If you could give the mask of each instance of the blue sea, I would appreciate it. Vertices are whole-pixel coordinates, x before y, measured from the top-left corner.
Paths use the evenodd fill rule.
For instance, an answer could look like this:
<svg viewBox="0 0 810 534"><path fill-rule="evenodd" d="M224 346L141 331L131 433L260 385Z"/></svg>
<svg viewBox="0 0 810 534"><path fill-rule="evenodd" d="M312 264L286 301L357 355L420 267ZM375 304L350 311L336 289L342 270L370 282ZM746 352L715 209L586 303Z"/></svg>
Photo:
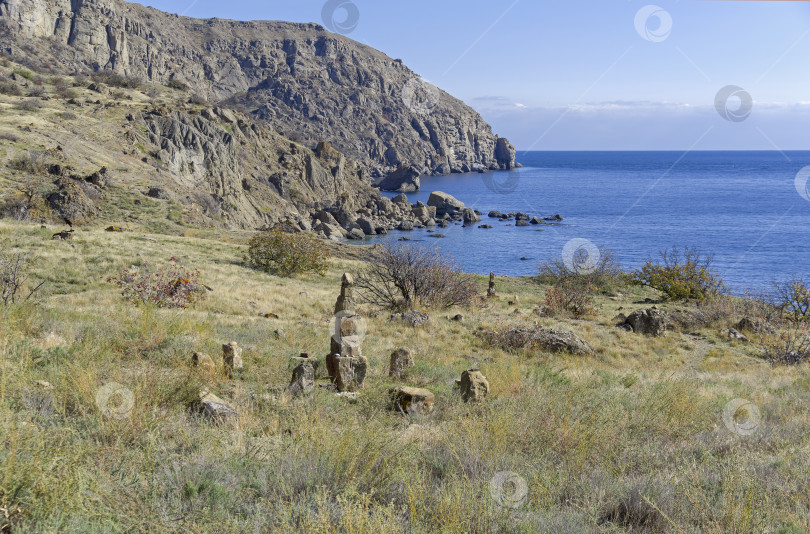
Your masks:
<svg viewBox="0 0 810 534"><path fill-rule="evenodd" d="M465 228L460 225L434 229L447 238L435 239L424 229L373 238L372 242L393 242L404 236L417 246L435 247L452 256L467 271L485 274L492 271L499 275L534 275L538 262L562 256L567 243L587 243L586 250L611 250L618 263L627 270L636 268L649 258L657 259L659 251L676 246L693 246L714 256L714 267L733 291L765 288L773 281L797 275L810 275L810 188L802 169L810 164L810 151L774 152L536 152L518 153L518 160L525 166L515 171L422 178L422 192L407 195L410 202L427 201L432 190L444 191L483 213L481 223ZM559 214L564 218L561 224L524 227L486 217L489 211L522 212L543 217ZM479 224L491 224L494 229L478 229Z"/></svg>

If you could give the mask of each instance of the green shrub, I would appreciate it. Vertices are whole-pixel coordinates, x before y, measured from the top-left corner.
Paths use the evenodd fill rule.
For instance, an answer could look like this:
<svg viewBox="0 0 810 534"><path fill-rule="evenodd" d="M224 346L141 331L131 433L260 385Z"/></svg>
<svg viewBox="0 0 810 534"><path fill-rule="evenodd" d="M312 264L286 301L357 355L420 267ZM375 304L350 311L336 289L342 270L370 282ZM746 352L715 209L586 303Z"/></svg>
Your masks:
<svg viewBox="0 0 810 534"><path fill-rule="evenodd" d="M692 299L701 300L708 296L718 293L723 287L723 282L715 271L711 270L712 257L702 255L697 249L686 247L681 251L674 247L669 251L662 251L660 264L649 260L643 265L641 269L633 273L634 281L639 284L651 287L662 292L668 300L681 300Z"/></svg>
<svg viewBox="0 0 810 534"><path fill-rule="evenodd" d="M33 74L29 71L22 69L17 69L12 71L13 73L18 75L28 80L32 80L33 78Z"/></svg>
<svg viewBox="0 0 810 534"><path fill-rule="evenodd" d="M165 85L170 88L179 90L184 91L188 89L188 85L185 83L181 81L176 79L173 79L168 81Z"/></svg>
<svg viewBox="0 0 810 534"><path fill-rule="evenodd" d="M289 276L300 273L311 272L324 276L328 266L329 252L325 244L312 234L304 233L287 233L280 229L273 229L256 235L250 240L246 260L253 267L266 272L284 276Z"/></svg>

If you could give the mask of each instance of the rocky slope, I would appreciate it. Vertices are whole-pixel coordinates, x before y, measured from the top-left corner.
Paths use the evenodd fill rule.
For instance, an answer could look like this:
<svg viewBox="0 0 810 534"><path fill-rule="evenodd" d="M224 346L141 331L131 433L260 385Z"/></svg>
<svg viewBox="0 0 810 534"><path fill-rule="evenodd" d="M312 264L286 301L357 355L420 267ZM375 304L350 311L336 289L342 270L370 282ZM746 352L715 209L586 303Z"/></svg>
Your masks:
<svg viewBox="0 0 810 534"><path fill-rule="evenodd" d="M63 72L103 70L155 82L183 84L208 101L237 108L271 124L276 130L312 146L323 140L359 162L365 180L384 177L403 166L412 166L424 175L512 168L515 149L504 139L496 136L478 114L460 101L420 79L399 60L313 24L190 19L118 0L0 0L0 47L8 56Z"/></svg>

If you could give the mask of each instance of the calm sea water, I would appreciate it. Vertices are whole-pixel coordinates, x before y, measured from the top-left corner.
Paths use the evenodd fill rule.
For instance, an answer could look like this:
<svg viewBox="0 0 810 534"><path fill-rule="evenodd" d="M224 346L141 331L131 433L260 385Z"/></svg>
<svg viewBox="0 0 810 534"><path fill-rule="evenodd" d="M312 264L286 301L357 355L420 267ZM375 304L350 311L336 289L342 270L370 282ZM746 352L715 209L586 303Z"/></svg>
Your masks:
<svg viewBox="0 0 810 534"><path fill-rule="evenodd" d="M810 274L810 194L797 190L796 177L810 162L810 152L733 152L530 152L517 155L524 168L511 172L458 175L422 179L422 192L407 195L410 202L427 201L431 191L440 189L484 213L481 224L492 224L494 229L463 228L459 225L435 230L446 235L443 239L430 238L426 230L394 233L370 240L374 242L392 242L406 235L417 246L436 247L453 256L466 271L484 274L492 271L501 275L533 275L539 261L562 256L564 248L573 239L587 240L598 248L612 250L617 261L626 269L634 269L666 247L689 245L714 254L714 265L733 290L762 288L777 279ZM562 225L520 227L485 216L491 210L506 212L520 211L544 217L560 213L564 218Z"/></svg>

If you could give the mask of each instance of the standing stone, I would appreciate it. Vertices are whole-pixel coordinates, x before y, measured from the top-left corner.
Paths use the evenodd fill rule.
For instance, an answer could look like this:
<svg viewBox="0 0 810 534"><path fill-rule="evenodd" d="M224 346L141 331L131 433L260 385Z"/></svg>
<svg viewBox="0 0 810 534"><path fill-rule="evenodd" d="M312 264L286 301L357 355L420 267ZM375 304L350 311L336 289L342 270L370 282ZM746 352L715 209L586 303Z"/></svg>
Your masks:
<svg viewBox="0 0 810 534"><path fill-rule="evenodd" d="M214 376L216 373L216 366L212 358L205 354L199 352L195 352L192 357L192 362L195 368L199 369L205 374L209 376Z"/></svg>
<svg viewBox="0 0 810 534"><path fill-rule="evenodd" d="M396 378L403 378L409 369L415 365L411 351L405 348L401 348L394 351L390 356L389 377Z"/></svg>
<svg viewBox="0 0 810 534"><path fill-rule="evenodd" d="M303 394L310 393L314 388L314 381L315 375L313 366L308 362L306 363L302 363L294 369L291 381L287 390L291 395L296 396Z"/></svg>
<svg viewBox="0 0 810 534"><path fill-rule="evenodd" d="M353 289L354 281L352 275L348 273L344 273L342 279L341 292L336 302L334 312L336 314L340 312L349 311L353 312L355 307Z"/></svg>
<svg viewBox="0 0 810 534"><path fill-rule="evenodd" d="M496 296L495 283L495 276L493 272L491 272L490 275L489 282L489 286L487 292L487 296L488 298L492 298Z"/></svg>
<svg viewBox="0 0 810 534"><path fill-rule="evenodd" d="M487 395L489 391L489 384L485 376L477 369L470 369L462 373L460 384L462 399L466 402L477 402L483 400Z"/></svg>
<svg viewBox="0 0 810 534"><path fill-rule="evenodd" d="M389 394L391 402L391 409L395 410L407 415L417 414L422 415L428 414L433 411L435 397L433 393L425 389L401 386L389 390Z"/></svg>
<svg viewBox="0 0 810 534"><path fill-rule="evenodd" d="M362 356L354 357L335 355L331 355L327 357L327 367L334 370L334 382L340 392L355 392L362 389L368 368L368 359Z"/></svg>
<svg viewBox="0 0 810 534"><path fill-rule="evenodd" d="M241 370L243 367L242 350L235 341L230 343L222 345L223 353L223 359L226 371L230 377L235 370Z"/></svg>

